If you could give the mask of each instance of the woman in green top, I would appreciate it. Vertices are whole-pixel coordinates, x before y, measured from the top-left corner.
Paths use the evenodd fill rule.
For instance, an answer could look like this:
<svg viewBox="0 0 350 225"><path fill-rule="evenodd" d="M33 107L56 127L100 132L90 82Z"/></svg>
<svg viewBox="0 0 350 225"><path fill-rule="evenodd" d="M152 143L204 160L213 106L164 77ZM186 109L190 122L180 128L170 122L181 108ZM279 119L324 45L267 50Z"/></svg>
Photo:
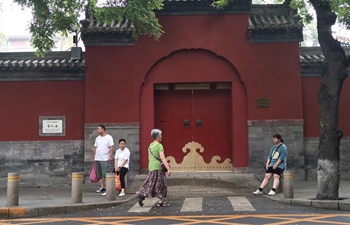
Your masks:
<svg viewBox="0 0 350 225"><path fill-rule="evenodd" d="M147 197L150 198L154 197L158 197L159 201L158 202L158 207L167 207L170 205L163 202L163 198L167 196L167 190L166 173L162 170L161 161L167 169L168 176L172 175L170 171L169 165L164 154L164 150L161 143L162 139L162 131L158 129L152 129L151 134L153 141L149 146L148 151L149 165L148 167L149 171L148 175L146 179L140 188L136 193L139 197L139 204L142 208L143 204L143 200Z"/></svg>

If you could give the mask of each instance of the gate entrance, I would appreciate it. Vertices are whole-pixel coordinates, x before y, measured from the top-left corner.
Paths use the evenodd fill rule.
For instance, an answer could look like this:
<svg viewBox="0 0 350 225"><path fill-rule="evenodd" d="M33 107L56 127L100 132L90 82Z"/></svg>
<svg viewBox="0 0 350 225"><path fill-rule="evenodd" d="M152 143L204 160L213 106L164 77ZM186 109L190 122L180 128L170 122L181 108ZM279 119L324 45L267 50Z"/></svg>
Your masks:
<svg viewBox="0 0 350 225"><path fill-rule="evenodd" d="M232 171L232 167L231 124L232 117L231 108L231 87L230 83L199 83L197 84L162 84L154 86L155 106L155 126L163 131L163 138L162 142L165 150L165 154L171 165L172 171Z"/></svg>

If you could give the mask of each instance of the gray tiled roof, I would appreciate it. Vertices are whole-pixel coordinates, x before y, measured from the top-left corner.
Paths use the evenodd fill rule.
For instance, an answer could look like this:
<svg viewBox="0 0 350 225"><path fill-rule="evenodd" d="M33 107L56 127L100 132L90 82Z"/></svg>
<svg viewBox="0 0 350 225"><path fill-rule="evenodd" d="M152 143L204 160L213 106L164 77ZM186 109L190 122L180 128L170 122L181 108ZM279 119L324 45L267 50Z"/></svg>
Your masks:
<svg viewBox="0 0 350 225"><path fill-rule="evenodd" d="M301 47L300 50L300 58L301 72L301 76L314 77L320 77L325 64L325 58L322 52L320 47ZM350 55L350 47L343 47L344 50L347 55ZM348 68L349 74L350 77L350 67Z"/></svg>
<svg viewBox="0 0 350 225"><path fill-rule="evenodd" d="M85 67L85 60L74 60L64 59L60 60L58 59L54 60L50 59L50 60L43 59L41 60L0 60L0 68L1 70L12 69L63 69L67 68L76 69L81 69Z"/></svg>
<svg viewBox="0 0 350 225"><path fill-rule="evenodd" d="M324 63L324 59L325 59L323 54L322 53L321 49L318 47L314 47L311 49L315 50L319 50L317 51L311 51L309 50L306 47L304 53L301 49L300 54L300 63L303 64L311 64L320 63Z"/></svg>
<svg viewBox="0 0 350 225"><path fill-rule="evenodd" d="M283 5L256 5L252 6L249 18L249 22L248 29L255 30L263 30L284 29L302 29L302 24L298 20L298 18L289 7L283 7Z"/></svg>
<svg viewBox="0 0 350 225"><path fill-rule="evenodd" d="M50 52L45 55L45 58L39 58L35 56L33 52L26 52L24 53L0 53L0 71L9 70L43 70L41 69L56 70L69 69L76 70L85 69L85 62L84 57L79 60L70 60L70 52Z"/></svg>
<svg viewBox="0 0 350 225"><path fill-rule="evenodd" d="M302 29L302 25L289 7L285 7L280 4L275 5L252 5L250 12L246 12L249 14L249 24L248 29L253 30L290 29L294 28L298 29ZM126 19L122 21L114 21L110 23L105 23L93 20L82 20L82 34L91 33L131 33L135 31L135 28L131 20ZM163 0L166 5L166 3L183 2L212 2L212 0ZM247 0L236 0L236 2L244 2Z"/></svg>
<svg viewBox="0 0 350 225"><path fill-rule="evenodd" d="M300 54L300 63L305 64L311 64L320 63L324 63L325 58L323 54L322 56L322 53L318 54Z"/></svg>
<svg viewBox="0 0 350 225"><path fill-rule="evenodd" d="M301 47L300 50L300 63L303 64L321 64L325 62L325 58L320 47ZM344 46L343 48L346 54L349 55L350 55L350 47L346 47Z"/></svg>
<svg viewBox="0 0 350 225"><path fill-rule="evenodd" d="M80 23L82 23L82 32L85 33L99 33L103 32L110 33L131 33L135 31L135 28L132 22L133 21L127 20L119 21L113 21L110 23L105 23L97 21L91 20L92 21L86 20L84 20Z"/></svg>
<svg viewBox="0 0 350 225"><path fill-rule="evenodd" d="M289 29L293 28L300 29L302 28L302 25L296 21L296 20L293 16L285 15L251 15L249 18L249 29L255 30L259 30L259 29L263 30L268 29Z"/></svg>

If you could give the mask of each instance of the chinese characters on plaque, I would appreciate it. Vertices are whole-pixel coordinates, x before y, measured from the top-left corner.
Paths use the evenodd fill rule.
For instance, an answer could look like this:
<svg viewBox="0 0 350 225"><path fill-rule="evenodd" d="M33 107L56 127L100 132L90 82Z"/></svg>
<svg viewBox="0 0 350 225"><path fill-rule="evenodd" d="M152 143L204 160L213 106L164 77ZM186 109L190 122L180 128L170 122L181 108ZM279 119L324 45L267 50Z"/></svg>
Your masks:
<svg viewBox="0 0 350 225"><path fill-rule="evenodd" d="M39 117L39 136L65 136L65 130L66 126L65 122L66 122L65 116L41 116L43 117Z"/></svg>

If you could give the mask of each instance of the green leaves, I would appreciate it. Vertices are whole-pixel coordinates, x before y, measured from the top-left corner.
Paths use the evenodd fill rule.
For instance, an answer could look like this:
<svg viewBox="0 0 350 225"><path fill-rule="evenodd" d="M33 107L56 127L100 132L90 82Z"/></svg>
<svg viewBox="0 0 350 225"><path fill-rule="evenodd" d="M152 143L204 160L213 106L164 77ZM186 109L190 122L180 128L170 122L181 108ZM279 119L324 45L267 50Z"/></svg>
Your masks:
<svg viewBox="0 0 350 225"><path fill-rule="evenodd" d="M51 50L55 45L54 39L56 34L59 33L66 35L72 30L71 26L74 25L79 27L78 19L79 15L82 11L85 0L13 0L17 3L23 7L26 7L31 9L33 17L29 29L32 35L31 44L37 49L36 56L43 56L45 52Z"/></svg>
<svg viewBox="0 0 350 225"><path fill-rule="evenodd" d="M3 45L6 43L7 39L4 34L0 33L0 49L2 49Z"/></svg>
<svg viewBox="0 0 350 225"><path fill-rule="evenodd" d="M332 0L334 1L330 1L333 12L334 11L337 13L338 21L346 26L347 29L350 29L350 0Z"/></svg>
<svg viewBox="0 0 350 225"><path fill-rule="evenodd" d="M226 8L229 4L229 2L233 2L233 0L215 0L214 2L213 0L212 6L215 8L219 10L222 10Z"/></svg>
<svg viewBox="0 0 350 225"><path fill-rule="evenodd" d="M297 10L300 20L305 24L309 24L313 20L313 16L310 13L310 7L313 7L307 1L303 0L292 0L290 4L290 7Z"/></svg>
<svg viewBox="0 0 350 225"><path fill-rule="evenodd" d="M79 31L80 25L78 19L83 13L85 9L88 9L96 21L97 20L108 23L114 20L119 20L127 19L132 21L136 30L133 35L135 39L142 35L147 35L157 40L161 37L164 32L155 15L155 11L163 8L162 0L126 0L125 7L116 7L116 0L106 0L106 7L96 8L97 0L13 0L23 7L31 9L33 18L30 24L30 31L32 35L32 44L37 50L36 55L43 56L46 52L51 50L55 45L54 39L57 33L60 33L66 36L70 31L74 31L73 26Z"/></svg>
<svg viewBox="0 0 350 225"><path fill-rule="evenodd" d="M107 0L107 7L100 8L96 7L96 0L92 0L89 5L90 9L93 13L94 19L108 23L112 22L114 20L119 20L127 19L133 21L134 26L136 30L133 34L135 39L143 35L147 35L157 40L161 37L164 32L158 20L155 15L154 11L163 9L163 5L162 0L126 0L126 7L115 7L115 3Z"/></svg>

